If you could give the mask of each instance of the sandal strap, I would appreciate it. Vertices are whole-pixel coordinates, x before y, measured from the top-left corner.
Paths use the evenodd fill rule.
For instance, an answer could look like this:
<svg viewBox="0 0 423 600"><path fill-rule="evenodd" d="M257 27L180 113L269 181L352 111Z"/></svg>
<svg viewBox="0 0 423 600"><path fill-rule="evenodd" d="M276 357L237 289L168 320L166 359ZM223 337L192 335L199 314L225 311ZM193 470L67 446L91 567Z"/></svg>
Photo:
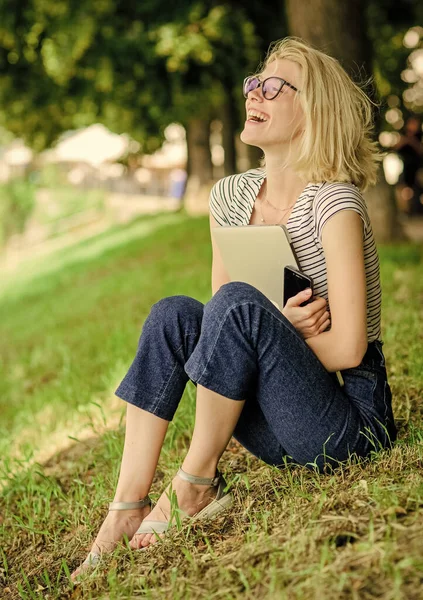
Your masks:
<svg viewBox="0 0 423 600"><path fill-rule="evenodd" d="M109 504L109 510L128 510L142 508L147 505L151 505L151 500L149 496L147 496L139 501L133 502L113 502Z"/></svg>
<svg viewBox="0 0 423 600"><path fill-rule="evenodd" d="M99 563L101 559L101 555L95 552L89 552L89 553L84 561L81 566L83 566L96 567Z"/></svg>
<svg viewBox="0 0 423 600"><path fill-rule="evenodd" d="M220 472L216 469L216 476L213 478L204 478L192 475L187 473L181 468L178 469L177 475L188 482L199 485L217 486L221 478Z"/></svg>

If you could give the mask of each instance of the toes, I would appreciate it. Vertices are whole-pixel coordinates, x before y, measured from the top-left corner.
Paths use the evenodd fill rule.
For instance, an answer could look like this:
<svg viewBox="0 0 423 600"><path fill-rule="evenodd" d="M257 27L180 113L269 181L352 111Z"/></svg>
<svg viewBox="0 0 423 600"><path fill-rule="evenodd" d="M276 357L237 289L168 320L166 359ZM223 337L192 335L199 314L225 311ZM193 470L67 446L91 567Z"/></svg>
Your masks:
<svg viewBox="0 0 423 600"><path fill-rule="evenodd" d="M145 534L134 534L134 535L129 544L130 548L135 550L140 548L142 545L143 539L144 541Z"/></svg>
<svg viewBox="0 0 423 600"><path fill-rule="evenodd" d="M142 546L144 547L148 546L151 542L152 534L146 534L143 540L142 541Z"/></svg>
<svg viewBox="0 0 423 600"><path fill-rule="evenodd" d="M129 545L131 549L135 550L142 549L148 546L150 542L151 536L151 534L146 534L142 533L144 534L135 534L132 539Z"/></svg>
<svg viewBox="0 0 423 600"><path fill-rule="evenodd" d="M84 575L88 572L90 568L89 565L83 564L81 564L71 575L71 581L75 583L78 579L80 576Z"/></svg>
<svg viewBox="0 0 423 600"><path fill-rule="evenodd" d="M153 535L150 543L153 544L157 543L157 542L165 537L165 534L161 533L163 534L158 534L158 538L157 535Z"/></svg>

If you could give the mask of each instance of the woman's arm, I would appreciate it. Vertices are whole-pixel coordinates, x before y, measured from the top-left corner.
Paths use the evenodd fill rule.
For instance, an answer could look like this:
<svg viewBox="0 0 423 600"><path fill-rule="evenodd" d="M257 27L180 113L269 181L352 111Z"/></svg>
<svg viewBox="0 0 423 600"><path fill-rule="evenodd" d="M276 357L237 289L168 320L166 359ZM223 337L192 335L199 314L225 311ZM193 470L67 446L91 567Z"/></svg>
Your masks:
<svg viewBox="0 0 423 600"><path fill-rule="evenodd" d="M323 229L322 240L326 262L332 326L330 331L317 334L305 340L328 371L335 371L356 366L360 363L367 347L366 283L365 279L363 241L363 221L355 211L344 210L332 217ZM219 250L211 235L213 257L212 262L212 295L214 295L222 285L230 281ZM325 309L319 305L317 314L314 307L312 316L307 314L311 307L299 307L299 310L304 311L304 318L319 316ZM218 224L210 213L210 229Z"/></svg>
<svg viewBox="0 0 423 600"><path fill-rule="evenodd" d="M367 321L366 288L363 241L363 221L357 212L350 210L343 210L334 215L326 224L322 233L322 243L326 260L329 302L331 314L331 330L306 339L306 342L329 372L357 366L361 361L367 348Z"/></svg>
<svg viewBox="0 0 423 600"><path fill-rule="evenodd" d="M210 212L210 233L212 245L212 264L211 275L212 297L222 285L230 281L229 275L228 275L224 266L220 251L215 242L211 232L212 227L220 226L219 225L214 218Z"/></svg>

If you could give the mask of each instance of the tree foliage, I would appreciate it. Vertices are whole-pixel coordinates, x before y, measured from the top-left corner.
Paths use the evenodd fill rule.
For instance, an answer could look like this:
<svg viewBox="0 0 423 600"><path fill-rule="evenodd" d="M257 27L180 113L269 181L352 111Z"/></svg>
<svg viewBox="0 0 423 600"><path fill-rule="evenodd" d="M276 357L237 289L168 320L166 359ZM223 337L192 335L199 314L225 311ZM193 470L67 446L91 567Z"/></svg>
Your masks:
<svg viewBox="0 0 423 600"><path fill-rule="evenodd" d="M366 10L367 14L368 32L373 48L373 71L380 96L384 100L393 95L397 96L402 105L402 97L407 85L401 76L403 71L406 67L410 49L404 46L404 35L411 26L422 24L423 20L423 3L419 0L377 0L371 0L368 4ZM409 107L405 106L406 112Z"/></svg>
<svg viewBox="0 0 423 600"><path fill-rule="evenodd" d="M165 126L175 120L187 125L192 117L208 120L218 115L225 101L230 101L236 129L241 125L243 109L240 87L244 74L253 71L264 56L270 42L287 34L285 19L285 1L275 0L265 3L247 3L236 0L165 3L160 0L89 0L18 0L14 3L0 0L0 124L38 150L48 147L65 130L86 126L96 121L102 122L115 132L128 132L141 143L142 152L151 152L161 144ZM369 0L365 5L368 34L373 47L373 65L378 87L383 97L393 94L400 96L406 85L401 78L408 52L401 42L408 27L423 18L422 4L415 0Z"/></svg>
<svg viewBox="0 0 423 600"><path fill-rule="evenodd" d="M208 2L165 4L159 0L136 1L132 0L93 0L82 3L71 0L27 0L18 3L14 10L7 10L5 0L0 5L0 123L39 150L51 144L62 131L100 121L116 132L128 132L141 143L144 151L152 151L161 143L163 129L172 121L186 122L192 115L209 116L218 109L230 87L238 84L241 75L259 60L258 40L253 25L241 5L219 4Z"/></svg>

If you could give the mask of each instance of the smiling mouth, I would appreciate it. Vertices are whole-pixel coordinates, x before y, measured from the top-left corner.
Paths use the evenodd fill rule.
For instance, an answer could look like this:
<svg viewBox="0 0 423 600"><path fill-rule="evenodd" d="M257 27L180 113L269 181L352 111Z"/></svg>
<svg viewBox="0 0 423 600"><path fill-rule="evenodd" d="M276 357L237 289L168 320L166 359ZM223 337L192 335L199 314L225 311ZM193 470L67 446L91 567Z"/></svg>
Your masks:
<svg viewBox="0 0 423 600"><path fill-rule="evenodd" d="M250 110L252 111L248 111L247 117L247 121L252 122L258 123L262 123L267 122L267 117L261 113L254 111Z"/></svg>

